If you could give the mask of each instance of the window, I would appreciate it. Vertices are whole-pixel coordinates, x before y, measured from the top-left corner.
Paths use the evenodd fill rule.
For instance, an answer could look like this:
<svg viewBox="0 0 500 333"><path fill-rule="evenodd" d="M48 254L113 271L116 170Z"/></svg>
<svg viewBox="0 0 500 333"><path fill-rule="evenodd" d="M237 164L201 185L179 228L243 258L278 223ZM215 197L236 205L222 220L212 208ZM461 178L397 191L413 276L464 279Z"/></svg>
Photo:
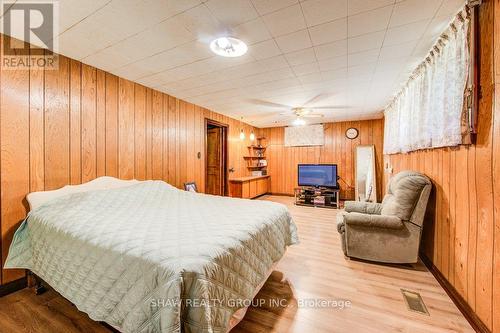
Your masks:
<svg viewBox="0 0 500 333"><path fill-rule="evenodd" d="M385 125L384 154L403 153L420 149L449 146L454 146L464 143L470 143L470 134L475 131L475 77L474 57L476 39L471 24L471 20L474 16L474 10L467 7L460 11L435 44L424 61L416 69L404 87L385 110Z"/></svg>

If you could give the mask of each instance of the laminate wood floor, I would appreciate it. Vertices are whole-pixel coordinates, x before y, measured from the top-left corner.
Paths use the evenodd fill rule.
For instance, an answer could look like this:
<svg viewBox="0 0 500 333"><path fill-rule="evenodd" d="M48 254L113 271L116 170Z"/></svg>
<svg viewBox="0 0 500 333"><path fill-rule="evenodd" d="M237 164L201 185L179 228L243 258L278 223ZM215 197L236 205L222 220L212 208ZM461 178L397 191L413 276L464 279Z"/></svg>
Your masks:
<svg viewBox="0 0 500 333"><path fill-rule="evenodd" d="M300 244L290 247L287 252L256 297L256 302L266 302L260 306L251 307L242 322L231 331L232 333L285 332L474 332L469 324L434 278L421 263L411 267L382 265L345 259L340 248L340 241L335 224L336 210L293 206L291 197L266 196L261 199L280 202L288 206L299 229ZM31 290L26 289L0 298L0 332L34 332L38 333L77 332L112 332L108 328L90 319L57 293L50 291L36 297ZM401 294L401 288L420 292L430 315L419 314L408 310ZM350 307L333 307L335 301L351 302ZM324 304L316 304L323 299Z"/></svg>

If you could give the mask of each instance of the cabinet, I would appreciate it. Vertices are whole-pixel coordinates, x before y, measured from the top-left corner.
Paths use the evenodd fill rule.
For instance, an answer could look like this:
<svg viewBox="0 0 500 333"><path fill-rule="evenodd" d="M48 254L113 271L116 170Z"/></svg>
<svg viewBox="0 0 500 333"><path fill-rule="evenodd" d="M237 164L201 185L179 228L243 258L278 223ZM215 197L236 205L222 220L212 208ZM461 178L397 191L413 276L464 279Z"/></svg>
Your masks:
<svg viewBox="0 0 500 333"><path fill-rule="evenodd" d="M268 187L270 175L265 176L255 176L235 178L229 180L229 193L231 197L246 198L254 198L262 195L268 193Z"/></svg>

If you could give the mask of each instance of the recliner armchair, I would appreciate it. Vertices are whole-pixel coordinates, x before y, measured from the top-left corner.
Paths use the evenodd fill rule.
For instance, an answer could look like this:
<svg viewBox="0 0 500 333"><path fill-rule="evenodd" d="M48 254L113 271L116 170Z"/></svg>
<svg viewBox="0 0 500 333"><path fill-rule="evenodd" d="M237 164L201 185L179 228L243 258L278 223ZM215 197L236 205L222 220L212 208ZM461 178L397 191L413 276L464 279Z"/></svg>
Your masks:
<svg viewBox="0 0 500 333"><path fill-rule="evenodd" d="M381 203L376 203L349 201L345 202L345 212L337 215L337 229L341 236L343 252L346 256L388 263L416 263L418 259L418 253L425 213L432 186L431 181L423 174L413 171L403 171L394 176L389 183L388 192Z"/></svg>

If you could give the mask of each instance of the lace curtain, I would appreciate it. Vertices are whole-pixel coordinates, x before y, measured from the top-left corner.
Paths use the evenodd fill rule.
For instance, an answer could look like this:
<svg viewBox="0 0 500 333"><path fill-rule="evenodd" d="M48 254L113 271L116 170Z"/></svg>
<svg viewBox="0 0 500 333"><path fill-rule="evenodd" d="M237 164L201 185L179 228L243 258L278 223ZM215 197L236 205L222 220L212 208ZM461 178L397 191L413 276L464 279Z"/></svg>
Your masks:
<svg viewBox="0 0 500 333"><path fill-rule="evenodd" d="M462 139L464 108L464 94L467 84L470 63L468 42L470 21L467 9L463 9L456 17L434 46L424 61L419 65L403 88L387 108L384 113L385 119L384 154L403 153L420 149L458 145L462 143Z"/></svg>

